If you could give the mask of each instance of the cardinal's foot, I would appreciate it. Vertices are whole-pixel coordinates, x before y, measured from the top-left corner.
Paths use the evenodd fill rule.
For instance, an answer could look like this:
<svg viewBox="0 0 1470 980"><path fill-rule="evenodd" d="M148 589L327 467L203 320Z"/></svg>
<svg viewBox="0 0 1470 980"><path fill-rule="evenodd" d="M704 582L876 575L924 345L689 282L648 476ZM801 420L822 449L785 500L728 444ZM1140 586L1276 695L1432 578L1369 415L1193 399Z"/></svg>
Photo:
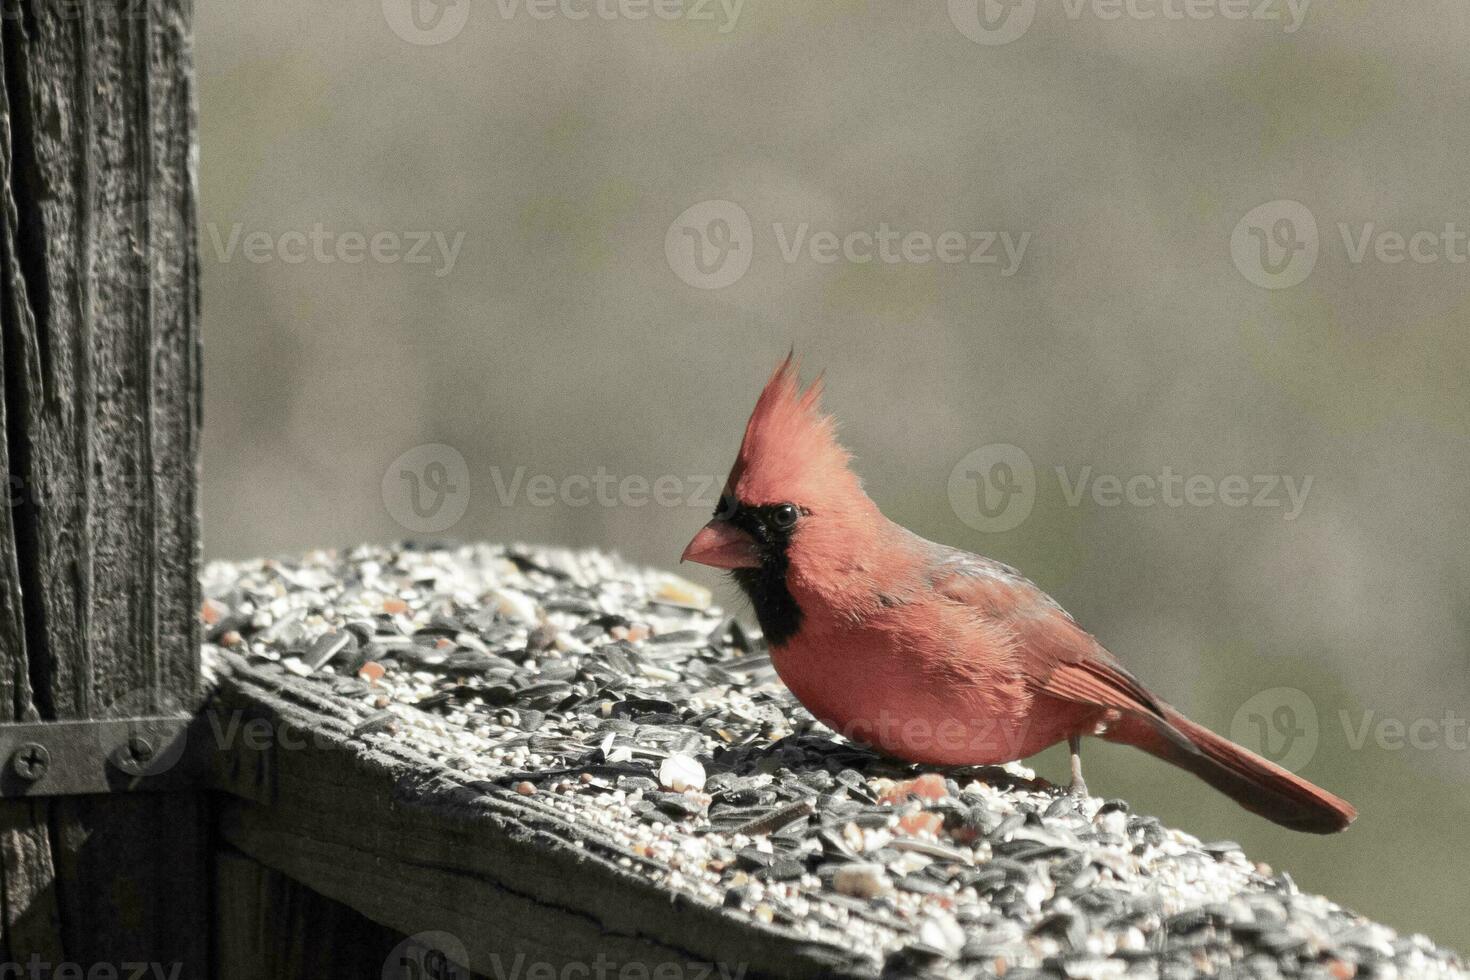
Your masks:
<svg viewBox="0 0 1470 980"><path fill-rule="evenodd" d="M1088 796L1089 792L1082 774L1080 755L1080 736L1070 736L1069 741L1071 772L1071 781L1068 787L1068 793L1075 796L1082 797Z"/></svg>

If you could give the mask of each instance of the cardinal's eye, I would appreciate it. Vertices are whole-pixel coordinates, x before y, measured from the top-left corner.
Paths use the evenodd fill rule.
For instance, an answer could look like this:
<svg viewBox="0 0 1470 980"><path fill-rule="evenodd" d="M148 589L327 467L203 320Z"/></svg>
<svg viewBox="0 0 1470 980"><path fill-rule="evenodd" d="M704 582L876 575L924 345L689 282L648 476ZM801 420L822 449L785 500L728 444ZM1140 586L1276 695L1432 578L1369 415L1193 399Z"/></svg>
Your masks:
<svg viewBox="0 0 1470 980"><path fill-rule="evenodd" d="M800 515L799 509L794 504L786 503L777 506L772 513L772 522L778 529L787 530L795 525Z"/></svg>

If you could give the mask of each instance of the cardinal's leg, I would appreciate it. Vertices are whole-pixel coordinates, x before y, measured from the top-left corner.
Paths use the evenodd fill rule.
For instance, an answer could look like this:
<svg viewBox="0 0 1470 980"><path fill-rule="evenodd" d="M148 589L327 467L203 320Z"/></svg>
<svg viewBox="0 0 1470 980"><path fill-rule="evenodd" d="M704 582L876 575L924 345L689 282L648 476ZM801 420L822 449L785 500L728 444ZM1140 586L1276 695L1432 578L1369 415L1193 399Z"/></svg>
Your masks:
<svg viewBox="0 0 1470 980"><path fill-rule="evenodd" d="M1083 777L1080 756L1080 735L1071 735L1068 740L1070 753L1071 781L1067 792L1077 796L1089 796L1087 787Z"/></svg>

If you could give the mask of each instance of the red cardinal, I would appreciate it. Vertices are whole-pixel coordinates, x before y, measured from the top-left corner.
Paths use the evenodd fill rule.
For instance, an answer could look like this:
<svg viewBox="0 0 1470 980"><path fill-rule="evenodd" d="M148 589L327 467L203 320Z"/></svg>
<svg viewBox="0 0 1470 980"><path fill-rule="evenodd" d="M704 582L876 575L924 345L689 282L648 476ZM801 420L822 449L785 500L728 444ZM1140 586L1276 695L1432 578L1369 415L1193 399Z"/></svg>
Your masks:
<svg viewBox="0 0 1470 980"><path fill-rule="evenodd" d="M1085 793L1078 752L1083 735L1134 746L1191 772L1247 809L1287 827L1315 833L1342 831L1357 815L1349 803L1192 722L1153 695L1054 600L1006 564L925 540L883 516L849 466L850 456L836 441L833 420L819 409L820 381L801 391L789 356L763 388L714 517L690 542L681 558L729 570L754 607L780 677L812 714L838 732L912 762L943 765L996 764L1023 758L1066 739L1071 749L1073 790Z"/></svg>

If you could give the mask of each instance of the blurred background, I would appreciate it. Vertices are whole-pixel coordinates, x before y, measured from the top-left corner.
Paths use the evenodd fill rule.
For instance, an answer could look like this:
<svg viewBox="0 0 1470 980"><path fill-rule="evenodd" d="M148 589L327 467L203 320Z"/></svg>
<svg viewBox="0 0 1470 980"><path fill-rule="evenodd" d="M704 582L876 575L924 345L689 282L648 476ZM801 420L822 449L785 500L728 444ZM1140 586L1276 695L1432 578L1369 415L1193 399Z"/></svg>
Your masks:
<svg viewBox="0 0 1470 980"><path fill-rule="evenodd" d="M1464 839L1470 820L1470 505L1470 263L1470 116L1464 112L1470 9L1459 3L1107 0L812 4L765 0L200 0L197 13L207 408L203 474L207 557L242 557L430 535L613 548L636 562L669 567L712 507L758 387L791 345L828 378L828 402L875 500L918 533L1015 564L1062 602L1165 699L1352 800L1363 814L1348 834L1326 839L1293 835L1241 811L1190 778L1133 751L1089 743L1088 783L1208 840L1226 838L1358 911L1462 949L1470 946ZM685 569L735 609L738 595L706 568ZM1032 761L1060 782L1062 755Z"/></svg>

